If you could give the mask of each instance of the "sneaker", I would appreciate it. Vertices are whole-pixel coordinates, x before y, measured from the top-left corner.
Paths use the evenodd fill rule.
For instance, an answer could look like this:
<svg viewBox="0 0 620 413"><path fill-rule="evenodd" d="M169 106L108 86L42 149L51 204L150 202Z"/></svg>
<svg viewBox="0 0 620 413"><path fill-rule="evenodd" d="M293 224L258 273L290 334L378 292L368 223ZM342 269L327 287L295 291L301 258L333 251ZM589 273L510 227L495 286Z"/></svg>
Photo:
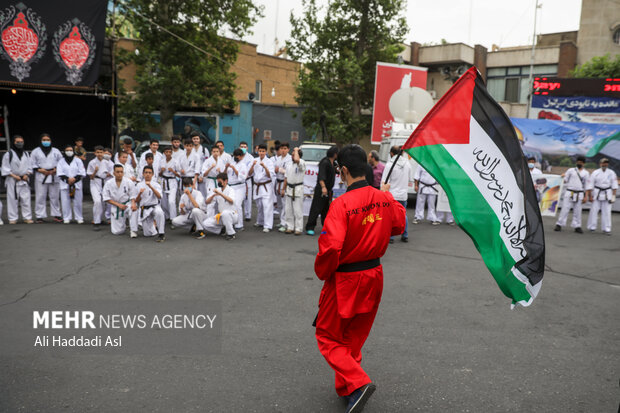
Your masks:
<svg viewBox="0 0 620 413"><path fill-rule="evenodd" d="M234 240L236 238L234 234L232 235L226 235L226 238L225 236L226 241Z"/></svg>
<svg viewBox="0 0 620 413"><path fill-rule="evenodd" d="M417 225L418 223L419 225L419 221L418 219L414 219L413 218L412 223Z"/></svg>
<svg viewBox="0 0 620 413"><path fill-rule="evenodd" d="M70 224L70 221L68 220L64 220L64 224Z"/></svg>
<svg viewBox="0 0 620 413"><path fill-rule="evenodd" d="M204 239L206 236L204 232L205 231L197 231L194 236L197 239Z"/></svg>
<svg viewBox="0 0 620 413"><path fill-rule="evenodd" d="M559 232L563 229L562 228L560 225L555 225L554 230L554 231Z"/></svg>
<svg viewBox="0 0 620 413"><path fill-rule="evenodd" d="M247 222L251 221L251 218L245 218L246 223Z"/></svg>
<svg viewBox="0 0 620 413"><path fill-rule="evenodd" d="M457 225L456 224L454 221L449 223L448 224L448 225L453 226Z"/></svg>
<svg viewBox="0 0 620 413"><path fill-rule="evenodd" d="M244 227L240 227L238 228L234 228L236 232L240 232L245 230L245 229Z"/></svg>
<svg viewBox="0 0 620 413"><path fill-rule="evenodd" d="M277 230L282 233L287 232L287 229L283 226L282 226ZM293 231L288 231L288 233L292 232Z"/></svg>
<svg viewBox="0 0 620 413"><path fill-rule="evenodd" d="M38 224L40 224L44 223L44 220L41 218L37 218L35 222Z"/></svg>
<svg viewBox="0 0 620 413"><path fill-rule="evenodd" d="M226 233L226 229L224 228L222 228L219 235L225 235Z"/></svg>
<svg viewBox="0 0 620 413"><path fill-rule="evenodd" d="M292 234L293 232L293 230L288 229L284 232L287 234Z"/></svg>
<svg viewBox="0 0 620 413"><path fill-rule="evenodd" d="M156 242L164 242L165 240L165 234L159 234L156 240Z"/></svg>
<svg viewBox="0 0 620 413"><path fill-rule="evenodd" d="M315 234L314 230L308 230L307 229L306 234L311 236L315 235Z"/></svg>
<svg viewBox="0 0 620 413"><path fill-rule="evenodd" d="M17 221L9 221L9 225L13 225L17 224Z"/></svg>
<svg viewBox="0 0 620 413"><path fill-rule="evenodd" d="M24 223L28 224L32 224L35 222L31 219L27 219L23 221Z"/></svg>
<svg viewBox="0 0 620 413"><path fill-rule="evenodd" d="M136 231L131 231L130 234L130 238L137 238L138 235Z"/></svg>
<svg viewBox="0 0 620 413"><path fill-rule="evenodd" d="M581 227L578 227L574 229L574 232L578 233L583 234L583 231Z"/></svg>
<svg viewBox="0 0 620 413"><path fill-rule="evenodd" d="M344 413L358 413L362 411L365 405L369 399L376 389L376 385L370 383L364 386L363 386L356 390L348 396L349 403Z"/></svg>
<svg viewBox="0 0 620 413"><path fill-rule="evenodd" d="M55 217L57 216L53 217L53 221L57 223L60 223L64 222L62 218L60 217Z"/></svg>
<svg viewBox="0 0 620 413"><path fill-rule="evenodd" d="M295 231L294 234L295 235L297 236L302 234L302 232L300 231Z"/></svg>
<svg viewBox="0 0 620 413"><path fill-rule="evenodd" d="M408 237L401 236L401 241L405 243L409 242L408 241Z"/></svg>
<svg viewBox="0 0 620 413"><path fill-rule="evenodd" d="M271 230L268 228L263 228L263 231L261 232L265 233L269 233Z"/></svg>
<svg viewBox="0 0 620 413"><path fill-rule="evenodd" d="M436 221L432 222L432 225L437 226L441 224L439 221Z"/></svg>
<svg viewBox="0 0 620 413"><path fill-rule="evenodd" d="M603 234L609 236L611 236L611 231L603 231Z"/></svg>
<svg viewBox="0 0 620 413"><path fill-rule="evenodd" d="M96 231L100 231L101 229L101 228L100 224L93 224L93 230Z"/></svg>
<svg viewBox="0 0 620 413"><path fill-rule="evenodd" d="M173 230L177 228L173 225L171 224L170 224L170 229Z"/></svg>
<svg viewBox="0 0 620 413"><path fill-rule="evenodd" d="M77 223L78 224L80 225L84 223L84 221L82 220L78 220Z"/></svg>
<svg viewBox="0 0 620 413"><path fill-rule="evenodd" d="M256 222L253 226L257 228L264 226L262 225L257 223Z"/></svg>

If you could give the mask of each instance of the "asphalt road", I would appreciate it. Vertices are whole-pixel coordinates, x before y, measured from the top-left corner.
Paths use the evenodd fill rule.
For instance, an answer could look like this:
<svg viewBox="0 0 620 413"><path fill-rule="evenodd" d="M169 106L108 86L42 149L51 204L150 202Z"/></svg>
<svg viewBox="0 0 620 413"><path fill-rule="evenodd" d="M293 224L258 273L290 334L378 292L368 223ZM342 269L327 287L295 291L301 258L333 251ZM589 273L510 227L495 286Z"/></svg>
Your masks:
<svg viewBox="0 0 620 413"><path fill-rule="evenodd" d="M158 244L149 239L112 236L107 230L93 232L90 225L43 224L0 226L0 318L10 317L12 305L49 300L176 300L205 299L222 300L222 351L214 355L0 355L0 411L38 412L340 412L345 406L333 391L333 373L318 351L311 327L322 282L313 275L313 262L317 249L317 237L262 233L250 227L230 243L216 236L196 241L180 230L168 231L166 243ZM540 294L531 307L510 310L510 300L502 295L468 237L457 227L410 224L410 243L395 242L384 257L385 281L383 300L373 329L364 349L364 367L378 387L365 412L617 412L620 398L620 214L613 215L614 236L552 232L553 219L545 219L548 267Z"/></svg>

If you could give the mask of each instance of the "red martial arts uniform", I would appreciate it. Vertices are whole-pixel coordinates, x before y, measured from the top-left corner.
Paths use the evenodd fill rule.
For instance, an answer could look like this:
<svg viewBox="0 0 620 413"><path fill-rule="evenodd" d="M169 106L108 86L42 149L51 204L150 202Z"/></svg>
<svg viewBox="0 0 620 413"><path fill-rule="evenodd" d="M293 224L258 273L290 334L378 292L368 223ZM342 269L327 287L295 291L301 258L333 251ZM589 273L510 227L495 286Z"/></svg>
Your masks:
<svg viewBox="0 0 620 413"><path fill-rule="evenodd" d="M379 258L384 255L391 235L403 234L406 223L405 208L388 192L382 192L370 186L364 180L353 183L342 196L338 197L331 205L319 239L319 251L315 263L315 271L319 279L325 280L319 300L319 310L316 321L316 336L320 352L335 371L335 386L338 396L345 396L372 381L361 367L361 349L371 329L381 299L383 284L383 273Z"/></svg>

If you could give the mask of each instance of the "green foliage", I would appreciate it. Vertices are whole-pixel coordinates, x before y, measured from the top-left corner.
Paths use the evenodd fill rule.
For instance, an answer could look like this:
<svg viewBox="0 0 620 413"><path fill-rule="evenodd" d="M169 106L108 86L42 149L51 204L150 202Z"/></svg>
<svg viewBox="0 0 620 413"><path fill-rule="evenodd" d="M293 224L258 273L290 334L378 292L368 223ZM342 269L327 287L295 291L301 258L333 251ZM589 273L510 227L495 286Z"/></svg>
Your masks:
<svg viewBox="0 0 620 413"><path fill-rule="evenodd" d="M573 166L575 162L574 162L572 158L568 156L564 156L566 157L562 157L559 162L559 166L569 167Z"/></svg>
<svg viewBox="0 0 620 413"><path fill-rule="evenodd" d="M578 78L616 78L620 77L620 54L616 54L613 59L608 53L607 55L594 57L592 59L577 67L571 72L571 76Z"/></svg>
<svg viewBox="0 0 620 413"><path fill-rule="evenodd" d="M290 19L292 25L291 40L287 41L287 49L291 57L304 63L296 87L298 104L308 107L303 114L303 125L312 132L320 131L320 118L324 117L328 135L332 141L347 142L356 142L370 131L370 117L361 114L362 109L371 109L374 93L376 62L396 62L398 54L403 50L401 44L408 29L402 12L406 7L406 0L333 0L325 7L318 6L316 0L303 0L303 16L295 17L292 13Z"/></svg>
<svg viewBox="0 0 620 413"><path fill-rule="evenodd" d="M133 128L142 129L145 125L145 113L161 110L161 124L170 124L175 112L183 108L195 107L208 112L220 112L227 108L235 108L235 75L228 70L236 60L238 49L235 41L219 36L225 28L238 39L247 34L263 10L254 6L250 0L126 0L118 5L119 15L125 16L129 20L118 27L126 30L129 26L133 33L138 33L137 54L117 49L117 57L120 65L136 64L136 94L125 94L120 102L121 115ZM206 51L207 55L158 28L131 10L137 11L171 32Z"/></svg>

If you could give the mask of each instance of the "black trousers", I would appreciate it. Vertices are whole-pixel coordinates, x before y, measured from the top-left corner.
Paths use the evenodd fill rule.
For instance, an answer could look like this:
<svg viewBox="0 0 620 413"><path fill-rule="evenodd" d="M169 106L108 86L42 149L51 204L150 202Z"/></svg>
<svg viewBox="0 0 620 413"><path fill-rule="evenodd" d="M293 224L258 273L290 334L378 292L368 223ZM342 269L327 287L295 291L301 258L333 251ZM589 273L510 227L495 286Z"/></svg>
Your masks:
<svg viewBox="0 0 620 413"><path fill-rule="evenodd" d="M322 196L322 190L320 186L316 186L314 192L313 199L312 201L308 218L306 225L306 230L314 230L317 223L317 219L320 213L321 217L321 223L324 224L326 218L333 194L332 191L328 191L328 196L326 197Z"/></svg>

